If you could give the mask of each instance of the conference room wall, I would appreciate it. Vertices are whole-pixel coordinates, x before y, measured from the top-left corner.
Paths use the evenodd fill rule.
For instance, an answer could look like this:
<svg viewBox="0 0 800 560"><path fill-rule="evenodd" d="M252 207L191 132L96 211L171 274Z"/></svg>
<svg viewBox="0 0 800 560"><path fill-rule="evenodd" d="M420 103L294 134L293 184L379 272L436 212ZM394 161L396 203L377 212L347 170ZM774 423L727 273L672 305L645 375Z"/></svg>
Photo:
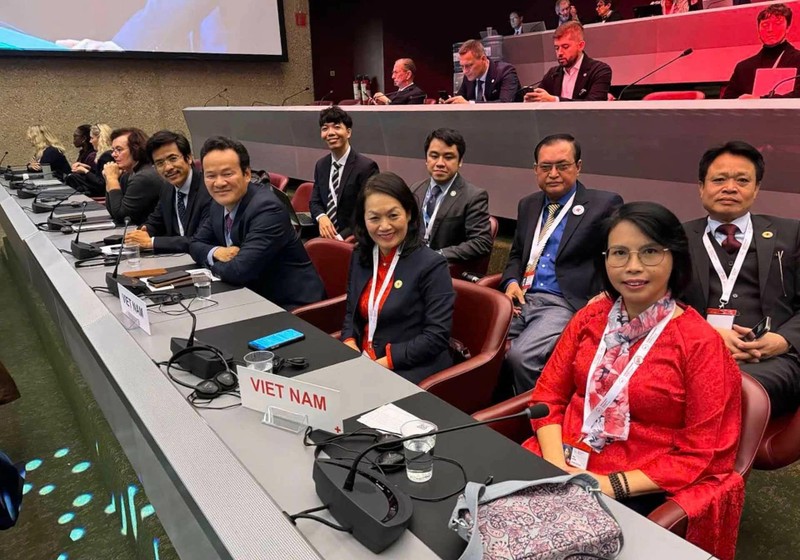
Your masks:
<svg viewBox="0 0 800 560"><path fill-rule="evenodd" d="M310 26L296 27L293 8L285 10L288 62L188 60L147 60L0 56L0 74L4 77L0 92L0 155L9 150L5 163L20 164L30 161L34 151L24 135L29 125L45 124L53 130L65 145L69 161L74 161L78 151L72 145L72 133L78 124L104 122L112 126L138 126L149 134L163 128L189 133L181 109L190 106L200 106L224 87L231 105L250 106L254 100L279 105L283 98L306 87L312 87ZM297 105L310 103L313 98L310 90L286 102ZM224 100L216 98L209 105L226 105Z"/></svg>

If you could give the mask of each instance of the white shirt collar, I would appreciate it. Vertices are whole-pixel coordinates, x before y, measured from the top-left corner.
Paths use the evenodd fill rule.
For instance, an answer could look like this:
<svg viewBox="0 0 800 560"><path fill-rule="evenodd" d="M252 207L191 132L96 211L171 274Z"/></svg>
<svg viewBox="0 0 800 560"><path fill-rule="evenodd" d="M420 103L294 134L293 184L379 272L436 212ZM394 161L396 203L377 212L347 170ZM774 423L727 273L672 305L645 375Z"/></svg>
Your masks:
<svg viewBox="0 0 800 560"><path fill-rule="evenodd" d="M722 222L715 219L710 216L708 218L708 227L712 233L716 233L717 228L721 225L726 223L730 223L734 224L738 227L740 232L744 233L746 231L751 219L751 215L748 211L747 213L734 220L730 222Z"/></svg>
<svg viewBox="0 0 800 560"><path fill-rule="evenodd" d="M582 62L584 58L584 53L582 53L573 66L564 69L566 73L568 73L571 75L578 72L580 69Z"/></svg>
<svg viewBox="0 0 800 560"><path fill-rule="evenodd" d="M331 154L332 162L339 163L342 167L344 166L349 155L351 151L351 147L348 143L348 147L346 151L341 158L337 160L334 156L332 152Z"/></svg>
<svg viewBox="0 0 800 560"><path fill-rule="evenodd" d="M184 184L177 190L188 196L190 192L191 185L193 177L193 171L190 167L190 171Z"/></svg>

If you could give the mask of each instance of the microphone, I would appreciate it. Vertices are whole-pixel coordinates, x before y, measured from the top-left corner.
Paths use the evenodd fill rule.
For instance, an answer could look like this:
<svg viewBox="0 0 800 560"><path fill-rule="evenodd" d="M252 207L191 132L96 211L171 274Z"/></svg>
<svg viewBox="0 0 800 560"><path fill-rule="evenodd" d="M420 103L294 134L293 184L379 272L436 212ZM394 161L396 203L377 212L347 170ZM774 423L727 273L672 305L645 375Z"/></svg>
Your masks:
<svg viewBox="0 0 800 560"><path fill-rule="evenodd" d="M765 97L768 98L774 98L774 97L779 86L786 82L800 78L800 73L790 78L786 78L778 82L769 92ZM2 161L0 159L0 164Z"/></svg>
<svg viewBox="0 0 800 560"><path fill-rule="evenodd" d="M472 273L465 271L461 273L461 277L465 280L472 283L477 283L481 278L481 277Z"/></svg>
<svg viewBox="0 0 800 560"><path fill-rule="evenodd" d="M325 101L327 97L333 94L334 92L334 90L331 90L323 96L319 101Z"/></svg>
<svg viewBox="0 0 800 560"><path fill-rule="evenodd" d="M130 278L123 276L118 276L118 270L121 260L124 244L124 239L131 218L126 216L124 220L124 227L122 235L122 239L116 259L115 267L112 273L106 273L106 285L110 293L116 297L120 296L119 295L118 285L121 285L133 293L137 294L145 292L145 285L139 280L135 278Z"/></svg>
<svg viewBox="0 0 800 560"><path fill-rule="evenodd" d="M7 151L5 151L2 157L1 159L0 157L0 167L2 164L9 152Z"/></svg>
<svg viewBox="0 0 800 560"><path fill-rule="evenodd" d="M225 363L221 362L219 355L208 349L210 345L195 340L197 320L196 314L189 309L189 307L180 302L184 310L191 316L192 326L188 339L173 337L170 341L170 350L174 356L185 349L197 348L193 351L185 352L174 361L182 367L194 375L203 379L210 379L219 373L227 370L227 363L233 363L234 357L230 352L214 347L224 359Z"/></svg>
<svg viewBox="0 0 800 560"><path fill-rule="evenodd" d="M335 519L344 527L352 532L353 537L375 553L379 553L400 537L410 522L413 511L413 506L409 497L396 486L378 473L358 469L360 461L371 451L425 436L413 435L386 441L386 437L363 450L352 462L348 459L315 459L313 474L317 494ZM529 407L524 411L503 417L430 432L426 436L439 435L506 420L523 417L530 419L545 417L549 412L548 406L540 403ZM357 474L361 477L356 485Z"/></svg>
<svg viewBox="0 0 800 560"><path fill-rule="evenodd" d="M206 101L203 105L203 107L207 107L209 103L213 100L218 97L220 97L226 101L226 106L230 106L229 100L225 97L222 94L228 91L228 90L227 86Z"/></svg>
<svg viewBox="0 0 800 560"><path fill-rule="evenodd" d="M670 65L679 59L689 55L693 53L693 48L688 48L680 54L666 63L662 65L628 85L623 88L620 93L617 97L617 100L622 100L622 97L625 91L632 86L640 82L653 74Z"/></svg>
<svg viewBox="0 0 800 560"><path fill-rule="evenodd" d="M281 106L284 106L285 102L290 99L307 91L311 89L307 85L305 88L295 93L288 96L282 100Z"/></svg>
<svg viewBox="0 0 800 560"><path fill-rule="evenodd" d="M88 202L83 202L78 228L75 239L71 241L71 253L77 260L89 259L101 255L102 251L93 245L85 242L80 242L79 239L84 221L85 213Z"/></svg>
<svg viewBox="0 0 800 560"><path fill-rule="evenodd" d="M60 205L66 200L70 198L75 193L71 193L63 198L59 198L59 197L47 192L47 190L40 190L35 196L32 202L31 211L36 214L47 212L51 212L50 217L52 217L52 213L51 210ZM57 205L53 206L48 205L47 202L53 203L52 202L57 201ZM50 195L50 198L44 197L42 195Z"/></svg>
<svg viewBox="0 0 800 560"><path fill-rule="evenodd" d="M48 216L47 221L48 231L59 231L67 223L63 220L54 219L54 213L57 208L71 197L73 195L69 195L61 200L51 208L50 214Z"/></svg>

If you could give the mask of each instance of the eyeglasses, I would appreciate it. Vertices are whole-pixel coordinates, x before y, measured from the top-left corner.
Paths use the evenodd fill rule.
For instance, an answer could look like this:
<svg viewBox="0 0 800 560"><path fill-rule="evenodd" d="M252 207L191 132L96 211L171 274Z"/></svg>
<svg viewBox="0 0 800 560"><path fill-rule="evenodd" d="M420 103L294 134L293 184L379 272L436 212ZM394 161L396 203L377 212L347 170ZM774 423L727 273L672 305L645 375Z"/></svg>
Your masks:
<svg viewBox="0 0 800 560"><path fill-rule="evenodd" d="M163 159L154 161L154 166L157 168L162 168L168 163L173 166L181 161L182 157L177 155L172 155Z"/></svg>
<svg viewBox="0 0 800 560"><path fill-rule="evenodd" d="M637 251L633 251L623 247L612 247L602 253L605 257L607 264L612 267L616 268L625 266L629 261L632 254L636 253L641 264L645 266L656 266L662 263L666 253L671 249L656 247L645 247Z"/></svg>
<svg viewBox="0 0 800 560"><path fill-rule="evenodd" d="M556 164L548 163L538 163L533 166L538 171L545 174L549 174L554 168L560 173L568 171L576 162L561 162Z"/></svg>
<svg viewBox="0 0 800 560"><path fill-rule="evenodd" d="M118 154L122 153L127 150L127 147L115 147L111 149L111 152L114 154Z"/></svg>

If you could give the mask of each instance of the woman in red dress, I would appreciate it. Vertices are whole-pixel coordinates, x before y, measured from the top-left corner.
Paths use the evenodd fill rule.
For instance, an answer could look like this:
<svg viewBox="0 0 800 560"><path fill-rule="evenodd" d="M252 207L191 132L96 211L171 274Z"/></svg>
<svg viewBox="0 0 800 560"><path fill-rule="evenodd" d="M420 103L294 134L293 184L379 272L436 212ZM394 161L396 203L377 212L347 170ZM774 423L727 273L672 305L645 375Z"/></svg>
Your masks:
<svg viewBox="0 0 800 560"><path fill-rule="evenodd" d="M645 515L666 499L675 500L689 515L687 539L721 558L732 559L743 500L744 480L733 470L741 428L741 374L718 334L694 309L676 303L692 274L687 239L679 220L665 207L652 203L639 202L624 205L609 218L603 232L608 244L599 270L608 295L579 311L565 330L533 392L531 402L548 404L551 414L531 423L536 434L523 445L568 472L588 472L599 480L604 493L618 499Z"/></svg>

